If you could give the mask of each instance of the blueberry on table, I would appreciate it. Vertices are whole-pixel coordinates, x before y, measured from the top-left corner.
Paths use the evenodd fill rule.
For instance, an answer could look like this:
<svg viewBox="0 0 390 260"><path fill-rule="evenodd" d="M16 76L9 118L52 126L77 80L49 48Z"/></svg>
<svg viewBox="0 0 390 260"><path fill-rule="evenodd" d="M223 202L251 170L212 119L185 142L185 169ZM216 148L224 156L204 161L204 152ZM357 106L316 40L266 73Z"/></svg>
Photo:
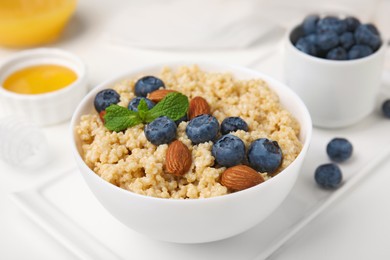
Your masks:
<svg viewBox="0 0 390 260"><path fill-rule="evenodd" d="M315 180L317 184L323 188L328 189L335 189L339 187L341 183L342 179L342 173L340 169L336 164L331 163L329 164L324 164L319 166L315 171Z"/></svg>
<svg viewBox="0 0 390 260"><path fill-rule="evenodd" d="M318 19L319 21L319 16L317 15L308 15L304 20L302 24L302 28L305 35L308 35L316 32L317 25Z"/></svg>
<svg viewBox="0 0 390 260"><path fill-rule="evenodd" d="M135 97L129 102L128 107L129 110L138 112L138 106L140 102L142 99L145 100L146 103L149 110L152 109L155 105L155 103L149 99L144 97Z"/></svg>
<svg viewBox="0 0 390 260"><path fill-rule="evenodd" d="M111 89L105 89L97 93L94 100L94 106L97 112L99 112L99 113L103 111L109 106L112 104L117 104L120 100L120 96L115 90Z"/></svg>
<svg viewBox="0 0 390 260"><path fill-rule="evenodd" d="M330 159L336 162L342 162L350 158L352 154L353 148L352 144L346 139L344 138L333 138L328 144L326 150L328 155Z"/></svg>
<svg viewBox="0 0 390 260"><path fill-rule="evenodd" d="M221 131L222 135L228 134L228 133L237 131L238 130L248 131L248 126L246 122L242 119L239 117L228 117L224 119L221 124Z"/></svg>
<svg viewBox="0 0 390 260"><path fill-rule="evenodd" d="M340 43L340 46L347 50L353 46L355 44L354 35L352 32L346 32L341 35L340 35L339 39Z"/></svg>
<svg viewBox="0 0 390 260"><path fill-rule="evenodd" d="M347 31L352 32L354 32L359 25L360 25L360 21L357 18L353 17L347 17L344 19L344 23L345 23L347 27Z"/></svg>
<svg viewBox="0 0 390 260"><path fill-rule="evenodd" d="M147 95L148 94L162 87L165 88L165 86L164 82L160 79L153 76L145 76L138 80L135 84L135 92L136 96L146 97Z"/></svg>
<svg viewBox="0 0 390 260"><path fill-rule="evenodd" d="M338 46L339 42L339 37L336 32L330 31L326 31L322 33L317 35L317 45L319 48L320 49L325 51L329 50Z"/></svg>
<svg viewBox="0 0 390 260"><path fill-rule="evenodd" d="M231 134L228 134L223 136L213 145L212 150L212 154L218 164L225 167L229 167L234 166L240 164L244 161L245 157L245 145L241 139Z"/></svg>
<svg viewBox="0 0 390 260"><path fill-rule="evenodd" d="M363 58L372 54L373 52L373 51L369 46L363 45L354 45L348 52L348 59L352 60L353 59Z"/></svg>
<svg viewBox="0 0 390 260"><path fill-rule="evenodd" d="M374 52L376 50L380 47L381 43L381 39L379 35L374 32L373 33L372 24L371 26L364 24L360 25L359 25L354 34L355 35L355 39L357 44L366 45L370 47Z"/></svg>
<svg viewBox="0 0 390 260"><path fill-rule="evenodd" d="M251 167L260 172L273 173L280 165L282 161L282 151L276 141L273 141L266 138L261 138L252 142L248 150L248 161Z"/></svg>
<svg viewBox="0 0 390 260"><path fill-rule="evenodd" d="M176 137L176 132L177 128L176 124L172 120L165 116L163 116L156 119L150 123L145 126L144 131L146 137L148 141L155 145L166 144L172 142Z"/></svg>
<svg viewBox="0 0 390 260"><path fill-rule="evenodd" d="M305 38L301 38L295 43L295 47L299 50L305 53L310 55L315 56L317 55L317 50L315 45L310 42Z"/></svg>
<svg viewBox="0 0 390 260"><path fill-rule="evenodd" d="M207 114L202 114L190 120L186 128L186 133L188 137L192 142L192 143L197 144L209 141L215 139L218 133L219 129L219 123L215 117Z"/></svg>
<svg viewBox="0 0 390 260"><path fill-rule="evenodd" d="M332 49L327 53L326 58L326 59L333 60L347 60L348 58L348 57L347 53L345 49L341 47L337 47Z"/></svg>
<svg viewBox="0 0 390 260"><path fill-rule="evenodd" d="M383 113L385 116L385 117L390 118L390 99L386 100L385 100L382 105L382 109Z"/></svg>
<svg viewBox="0 0 390 260"><path fill-rule="evenodd" d="M345 21L333 16L328 16L319 20L317 24L317 33L321 34L325 32L334 32L337 34L341 34L347 30L347 25L345 22Z"/></svg>

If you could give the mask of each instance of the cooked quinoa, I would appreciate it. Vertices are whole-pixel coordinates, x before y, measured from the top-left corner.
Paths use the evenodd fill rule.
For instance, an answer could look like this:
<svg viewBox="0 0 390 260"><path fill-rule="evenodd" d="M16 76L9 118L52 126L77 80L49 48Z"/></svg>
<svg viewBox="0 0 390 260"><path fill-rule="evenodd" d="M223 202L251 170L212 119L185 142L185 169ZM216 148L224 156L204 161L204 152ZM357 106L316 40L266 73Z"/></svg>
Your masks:
<svg viewBox="0 0 390 260"><path fill-rule="evenodd" d="M105 180L124 189L137 193L150 196L164 198L186 199L205 198L223 195L232 192L220 183L220 176L226 167L216 167L211 152L213 141L194 145L186 135L185 130L188 122L181 122L177 130L177 139L183 142L188 147L192 154L192 164L190 170L180 178L164 172L164 165L168 144L155 146L146 139L142 124L129 128L122 132L112 132L106 129L97 113L82 116L81 121L76 130L82 142L82 156L87 165L98 175ZM212 115L216 117L220 124L225 117L238 116L245 120L249 127L249 132L240 130L233 133L237 137L241 138L247 149L251 142L259 138L267 138L277 141L283 153L283 161L277 172L272 174L261 173L266 180L286 168L297 156L301 150L302 145L298 138L300 129L299 123L281 105L277 96L268 86L266 82L260 79L242 80L235 79L232 74L203 72L197 65L188 67L181 67L175 71L169 68L164 68L159 75L155 75L164 81L166 88L175 90L187 95L189 99L198 96L205 98L210 106ZM137 79L144 75L137 78L126 80L112 87L122 96L118 105L126 107L131 99L135 97L134 90L134 85Z"/></svg>

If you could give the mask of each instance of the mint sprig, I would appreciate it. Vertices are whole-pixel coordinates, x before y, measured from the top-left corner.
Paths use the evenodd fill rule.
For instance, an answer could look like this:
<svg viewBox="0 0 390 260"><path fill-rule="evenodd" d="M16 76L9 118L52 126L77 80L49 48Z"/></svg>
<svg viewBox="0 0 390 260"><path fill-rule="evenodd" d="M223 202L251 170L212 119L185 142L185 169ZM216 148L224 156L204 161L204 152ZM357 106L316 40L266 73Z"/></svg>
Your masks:
<svg viewBox="0 0 390 260"><path fill-rule="evenodd" d="M114 104L113 104L106 108L106 113L104 116L105 127L110 130L118 132L141 123L142 123L142 119L139 117L139 113L134 111L132 111L124 107Z"/></svg>
<svg viewBox="0 0 390 260"><path fill-rule="evenodd" d="M181 118L186 114L188 109L189 103L187 96L177 92L173 92L168 94L158 103L150 110L146 114L145 122L151 122L155 119L161 116L166 116L175 121Z"/></svg>
<svg viewBox="0 0 390 260"><path fill-rule="evenodd" d="M112 131L118 132L142 123L147 123L151 122L157 118L161 116L166 116L175 121L183 117L187 112L189 104L187 96L177 92L173 92L166 95L165 98L155 105L152 109L148 109L146 101L142 98L137 108L139 112L128 110L127 108L114 104L113 104L106 108L106 113L104 117L105 125L106 128Z"/></svg>
<svg viewBox="0 0 390 260"><path fill-rule="evenodd" d="M139 116L142 121L145 121L146 115L148 111L148 107L146 102L145 99L141 99L139 104L137 108Z"/></svg>

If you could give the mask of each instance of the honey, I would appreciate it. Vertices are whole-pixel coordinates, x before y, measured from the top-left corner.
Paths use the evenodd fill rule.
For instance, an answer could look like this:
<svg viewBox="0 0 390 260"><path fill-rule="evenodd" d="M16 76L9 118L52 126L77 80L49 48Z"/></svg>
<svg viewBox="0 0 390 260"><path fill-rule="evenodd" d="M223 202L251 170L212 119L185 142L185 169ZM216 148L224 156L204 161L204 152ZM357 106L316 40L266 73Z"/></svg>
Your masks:
<svg viewBox="0 0 390 260"><path fill-rule="evenodd" d="M61 65L48 64L46 65L39 65L27 67L20 70L14 72L7 77L3 83L3 88L16 93L21 94L40 94L55 91L63 88L69 85L74 82L77 78L77 74L72 70L66 67Z"/></svg>

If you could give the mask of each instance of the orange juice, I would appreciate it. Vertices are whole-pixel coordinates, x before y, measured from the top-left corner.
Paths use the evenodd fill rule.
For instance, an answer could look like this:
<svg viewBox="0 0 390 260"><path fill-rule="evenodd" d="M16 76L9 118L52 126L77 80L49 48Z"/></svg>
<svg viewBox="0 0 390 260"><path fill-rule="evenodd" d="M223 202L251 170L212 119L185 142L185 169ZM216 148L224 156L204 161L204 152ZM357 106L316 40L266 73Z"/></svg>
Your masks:
<svg viewBox="0 0 390 260"><path fill-rule="evenodd" d="M53 41L58 38L58 37L74 11L76 6L76 0L0 0L0 44L11 47L22 47L43 44Z"/></svg>
<svg viewBox="0 0 390 260"><path fill-rule="evenodd" d="M55 65L49 64L47 65L40 65L28 67L17 71L8 76L3 83L3 87L8 90L16 93L23 94L40 94L53 91L58 90L67 86L74 82L77 78L77 74L72 70L66 67L59 65Z"/></svg>

